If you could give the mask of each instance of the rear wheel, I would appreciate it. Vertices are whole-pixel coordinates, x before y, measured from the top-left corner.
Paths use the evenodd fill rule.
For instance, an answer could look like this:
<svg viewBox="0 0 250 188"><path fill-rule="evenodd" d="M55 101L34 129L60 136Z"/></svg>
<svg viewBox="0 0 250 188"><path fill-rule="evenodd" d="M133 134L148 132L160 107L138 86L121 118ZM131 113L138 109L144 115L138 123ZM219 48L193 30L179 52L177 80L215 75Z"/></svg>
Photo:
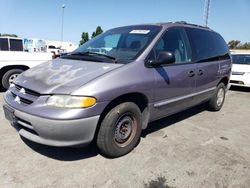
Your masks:
<svg viewBox="0 0 250 188"><path fill-rule="evenodd" d="M8 89L10 85L11 84L12 84L19 74L23 72L23 70L21 69L10 69L12 70L7 70L9 71L5 72L2 78L2 86L6 89Z"/></svg>
<svg viewBox="0 0 250 188"><path fill-rule="evenodd" d="M140 137L141 133L141 111L135 103L129 102L125 102L118 105L109 111L102 121L97 137L97 145L101 152L105 155L109 157L118 157L126 154L130 152L136 145Z"/></svg>
<svg viewBox="0 0 250 188"><path fill-rule="evenodd" d="M208 109L212 111L219 111L222 107L224 103L226 91L225 85L222 83L221 83L217 86L215 94L213 96L210 100L208 104Z"/></svg>

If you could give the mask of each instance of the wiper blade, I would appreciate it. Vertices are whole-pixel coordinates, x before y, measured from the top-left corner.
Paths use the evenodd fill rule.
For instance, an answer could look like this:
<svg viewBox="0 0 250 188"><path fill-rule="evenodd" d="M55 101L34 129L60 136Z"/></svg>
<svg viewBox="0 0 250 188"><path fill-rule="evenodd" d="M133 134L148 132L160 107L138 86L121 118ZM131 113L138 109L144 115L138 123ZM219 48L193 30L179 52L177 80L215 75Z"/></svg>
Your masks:
<svg viewBox="0 0 250 188"><path fill-rule="evenodd" d="M117 63L117 61L115 57L104 54L94 52L90 52L89 51L85 52L81 52L71 53L67 55L81 55L92 56L93 55L102 56L106 58L110 59L116 63Z"/></svg>

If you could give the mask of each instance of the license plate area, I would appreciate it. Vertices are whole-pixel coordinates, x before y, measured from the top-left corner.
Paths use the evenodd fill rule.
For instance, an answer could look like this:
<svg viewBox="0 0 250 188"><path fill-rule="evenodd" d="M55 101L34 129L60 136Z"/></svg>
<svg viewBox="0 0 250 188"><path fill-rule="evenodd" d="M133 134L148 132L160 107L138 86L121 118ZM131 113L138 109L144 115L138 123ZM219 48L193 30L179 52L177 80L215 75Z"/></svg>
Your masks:
<svg viewBox="0 0 250 188"><path fill-rule="evenodd" d="M16 118L14 114L14 109L11 108L6 105L4 105L3 108L5 116L5 118L11 122L11 124L15 124L16 122Z"/></svg>

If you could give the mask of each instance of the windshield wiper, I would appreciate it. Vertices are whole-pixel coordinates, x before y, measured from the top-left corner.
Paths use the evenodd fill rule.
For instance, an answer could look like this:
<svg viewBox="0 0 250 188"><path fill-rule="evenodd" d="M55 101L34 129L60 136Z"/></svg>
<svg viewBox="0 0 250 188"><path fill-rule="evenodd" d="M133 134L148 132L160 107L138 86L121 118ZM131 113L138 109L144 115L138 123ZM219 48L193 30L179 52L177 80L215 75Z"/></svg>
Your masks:
<svg viewBox="0 0 250 188"><path fill-rule="evenodd" d="M100 56L110 59L115 63L117 63L117 59L115 57L104 54L93 52L85 51L87 52L81 52L71 53L67 55L76 55L91 56L96 56L94 55L99 56Z"/></svg>

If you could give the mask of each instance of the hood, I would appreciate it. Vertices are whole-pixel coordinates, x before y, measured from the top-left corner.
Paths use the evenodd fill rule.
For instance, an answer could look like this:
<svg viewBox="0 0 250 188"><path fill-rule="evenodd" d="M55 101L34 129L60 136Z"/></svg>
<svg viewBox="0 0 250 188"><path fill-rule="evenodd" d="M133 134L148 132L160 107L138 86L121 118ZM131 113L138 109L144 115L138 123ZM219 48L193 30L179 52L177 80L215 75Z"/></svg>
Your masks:
<svg viewBox="0 0 250 188"><path fill-rule="evenodd" d="M233 64L232 69L233 72L250 72L250 65L244 64Z"/></svg>
<svg viewBox="0 0 250 188"><path fill-rule="evenodd" d="M18 76L18 77L15 81L16 84L28 89L35 91L41 94L69 94L83 85L96 78L110 71L122 66L122 64L117 64L98 62L94 62L73 60L61 59L59 58L52 61L45 63L39 65L26 71Z"/></svg>

